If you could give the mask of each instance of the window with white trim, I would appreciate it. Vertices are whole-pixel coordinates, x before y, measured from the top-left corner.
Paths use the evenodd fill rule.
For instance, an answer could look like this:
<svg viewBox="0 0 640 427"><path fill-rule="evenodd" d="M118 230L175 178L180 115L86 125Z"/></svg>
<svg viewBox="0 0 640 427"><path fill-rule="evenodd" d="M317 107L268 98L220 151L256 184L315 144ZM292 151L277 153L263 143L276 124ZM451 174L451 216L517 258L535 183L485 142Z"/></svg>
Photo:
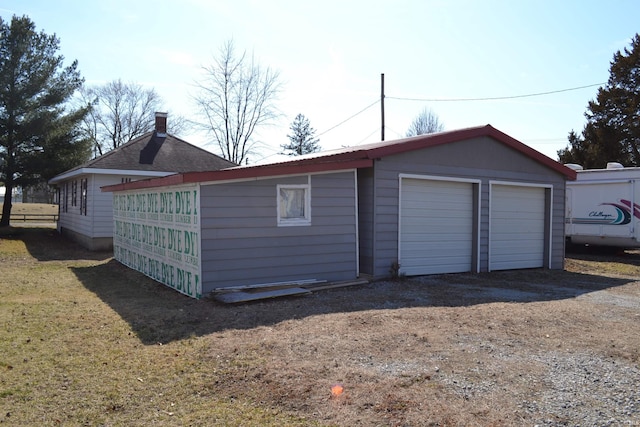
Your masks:
<svg viewBox="0 0 640 427"><path fill-rule="evenodd" d="M310 185L278 185L277 190L278 194L277 198L278 222L278 226L298 226L311 224L310 201Z"/></svg>

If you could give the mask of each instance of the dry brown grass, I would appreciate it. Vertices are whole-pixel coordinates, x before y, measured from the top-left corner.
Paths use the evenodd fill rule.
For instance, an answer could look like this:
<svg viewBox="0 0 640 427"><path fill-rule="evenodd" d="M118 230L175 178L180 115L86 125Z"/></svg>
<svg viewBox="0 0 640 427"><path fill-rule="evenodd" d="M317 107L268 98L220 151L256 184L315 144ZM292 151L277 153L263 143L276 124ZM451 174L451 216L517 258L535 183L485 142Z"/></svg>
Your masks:
<svg viewBox="0 0 640 427"><path fill-rule="evenodd" d="M60 237L54 230L11 228L0 233L0 263L1 267L0 294L0 422L9 425L232 425L308 425L298 417L290 416L270 407L255 404L243 396L215 395L211 391L215 367L206 364L207 342L190 331L193 324L183 324L175 317L196 306L199 316L206 312L198 302L180 297L112 261L109 253L89 253ZM128 312L128 305L141 313ZM177 339L168 339L174 333Z"/></svg>
<svg viewBox="0 0 640 427"><path fill-rule="evenodd" d="M549 369L539 358L546 354L591 354L638 366L639 358L638 310L591 302L591 295L614 295L640 299L640 260L634 252L621 257L581 255L568 259L566 272L540 270L439 276L324 291L307 296L228 306L205 300L197 301L184 297L114 262L108 253L89 253L59 237L54 230L14 228L0 236L1 279L0 284L0 421L10 425L269 425L508 426L531 425L536 423L520 404L537 399L551 387L544 373ZM331 396L331 385L343 384L344 394Z"/></svg>
<svg viewBox="0 0 640 427"><path fill-rule="evenodd" d="M15 201L12 205L12 214L39 214L54 215L58 213L58 205L54 204L36 203L15 203Z"/></svg>

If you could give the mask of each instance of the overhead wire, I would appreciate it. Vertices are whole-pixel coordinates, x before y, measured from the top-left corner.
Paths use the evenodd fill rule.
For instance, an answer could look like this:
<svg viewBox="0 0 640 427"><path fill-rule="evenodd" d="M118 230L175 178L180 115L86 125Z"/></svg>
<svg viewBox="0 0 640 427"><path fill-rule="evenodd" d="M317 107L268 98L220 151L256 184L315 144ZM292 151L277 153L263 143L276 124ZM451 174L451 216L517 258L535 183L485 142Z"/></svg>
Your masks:
<svg viewBox="0 0 640 427"><path fill-rule="evenodd" d="M373 106L380 102L379 98L377 100L367 106L361 110L344 120L330 128L315 136L319 137L340 126L355 117L362 113Z"/></svg>
<svg viewBox="0 0 640 427"><path fill-rule="evenodd" d="M413 98L401 97L385 96L385 98L390 99L406 101L437 102L459 102L482 101L504 100L522 98L540 96L553 94L577 90L603 85L606 83L596 83L587 85L557 90L520 95L493 97L469 98Z"/></svg>
<svg viewBox="0 0 640 427"><path fill-rule="evenodd" d="M506 96L494 97L464 98L416 98L389 96L385 95L384 98L393 100L406 101L433 102L464 102L487 101L504 100L515 99L548 95L572 91L599 86L605 85L606 82L580 86L556 90L541 92L526 94ZM333 126L318 134L315 136L319 137L333 130L359 115L380 102L380 98L376 100L359 111Z"/></svg>
<svg viewBox="0 0 640 427"><path fill-rule="evenodd" d="M368 135L359 141L355 144L353 145L357 146L363 143L364 142L376 133L381 131L379 127L372 132Z"/></svg>

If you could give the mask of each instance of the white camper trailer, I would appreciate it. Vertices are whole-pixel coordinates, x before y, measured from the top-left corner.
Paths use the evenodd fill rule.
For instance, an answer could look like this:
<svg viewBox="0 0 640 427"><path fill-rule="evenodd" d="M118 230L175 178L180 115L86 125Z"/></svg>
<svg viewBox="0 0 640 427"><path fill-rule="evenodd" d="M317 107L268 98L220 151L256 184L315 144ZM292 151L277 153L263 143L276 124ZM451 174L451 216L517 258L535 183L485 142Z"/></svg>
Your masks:
<svg viewBox="0 0 640 427"><path fill-rule="evenodd" d="M624 167L618 163L608 163L606 169L583 170L579 165L570 164L566 165L577 171L576 181L567 181L565 232L568 244L630 248L640 247L640 167Z"/></svg>

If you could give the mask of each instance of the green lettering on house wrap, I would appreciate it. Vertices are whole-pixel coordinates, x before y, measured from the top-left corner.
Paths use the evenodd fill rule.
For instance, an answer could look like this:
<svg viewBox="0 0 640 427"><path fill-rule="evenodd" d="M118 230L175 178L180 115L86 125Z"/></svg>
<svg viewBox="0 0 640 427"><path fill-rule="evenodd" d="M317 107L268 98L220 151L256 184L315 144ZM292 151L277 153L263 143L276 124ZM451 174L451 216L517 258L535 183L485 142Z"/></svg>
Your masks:
<svg viewBox="0 0 640 427"><path fill-rule="evenodd" d="M179 230L170 228L168 228L168 249L176 252L183 253L183 240L182 235Z"/></svg>
<svg viewBox="0 0 640 427"><path fill-rule="evenodd" d="M147 196L147 212L150 213L158 213L158 194L156 193L148 193Z"/></svg>
<svg viewBox="0 0 640 427"><path fill-rule="evenodd" d="M159 247L166 249L167 247L167 236L166 229L162 227L154 226L153 225L153 230L154 238L153 242L154 246Z"/></svg>
<svg viewBox="0 0 640 427"><path fill-rule="evenodd" d="M184 254L192 256L197 256L198 254L197 242L198 238L198 233L193 231L187 231L185 230L183 234L184 238Z"/></svg>
<svg viewBox="0 0 640 427"><path fill-rule="evenodd" d="M176 280L177 278L176 286L176 290L186 293L188 295L193 295L192 284L192 272L185 270L177 268L176 271Z"/></svg>
<svg viewBox="0 0 640 427"><path fill-rule="evenodd" d="M149 225L142 224L141 228L142 234L142 242L151 245L153 242L153 226Z"/></svg>
<svg viewBox="0 0 640 427"><path fill-rule="evenodd" d="M197 208L197 199L198 201L197 194L197 190L193 190L194 209L193 215L197 217L198 213Z"/></svg>
<svg viewBox="0 0 640 427"><path fill-rule="evenodd" d="M131 212L133 212L135 209L135 196L133 195L127 195L126 210L126 211Z"/></svg>
<svg viewBox="0 0 640 427"><path fill-rule="evenodd" d="M145 212L146 210L146 200L145 194L137 194L136 197L136 211L139 212Z"/></svg>
<svg viewBox="0 0 640 427"><path fill-rule="evenodd" d="M164 283L173 288L175 288L174 282L175 274L175 270L174 266L164 263L162 263L161 266L162 275L162 279L161 282Z"/></svg>
<svg viewBox="0 0 640 427"><path fill-rule="evenodd" d="M191 215L191 195L190 191L175 191L175 213L185 215Z"/></svg>
<svg viewBox="0 0 640 427"><path fill-rule="evenodd" d="M162 192L164 193L160 193L160 213L174 214L173 213L173 193L169 192Z"/></svg>

